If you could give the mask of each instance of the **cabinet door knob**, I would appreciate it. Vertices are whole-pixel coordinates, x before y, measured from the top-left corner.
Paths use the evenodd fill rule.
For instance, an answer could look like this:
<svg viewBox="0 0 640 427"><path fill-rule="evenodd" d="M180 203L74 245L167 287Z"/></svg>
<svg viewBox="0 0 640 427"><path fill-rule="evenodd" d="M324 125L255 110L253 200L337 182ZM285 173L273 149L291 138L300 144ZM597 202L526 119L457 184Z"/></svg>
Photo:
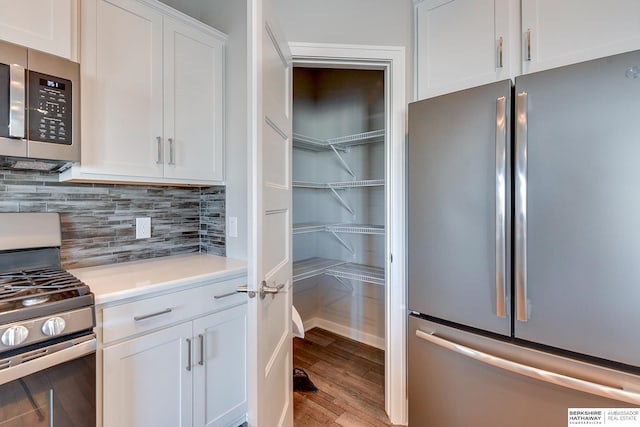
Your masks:
<svg viewBox="0 0 640 427"><path fill-rule="evenodd" d="M527 30L526 37L527 46L526 51L526 61L531 61L532 57L531 48L531 39L532 31L530 28Z"/></svg>
<svg viewBox="0 0 640 427"><path fill-rule="evenodd" d="M501 35L498 40L498 55L497 68L503 68L503 38Z"/></svg>

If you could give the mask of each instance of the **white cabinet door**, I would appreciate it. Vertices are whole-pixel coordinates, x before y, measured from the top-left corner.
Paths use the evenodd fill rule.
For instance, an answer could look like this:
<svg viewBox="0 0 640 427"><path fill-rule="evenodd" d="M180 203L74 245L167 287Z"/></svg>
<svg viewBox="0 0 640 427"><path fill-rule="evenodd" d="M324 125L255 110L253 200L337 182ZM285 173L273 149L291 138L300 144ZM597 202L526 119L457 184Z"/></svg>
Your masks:
<svg viewBox="0 0 640 427"><path fill-rule="evenodd" d="M509 17L513 7L509 0L425 0L415 5L417 62L416 67L416 91L417 99L422 99L511 77L510 64L513 48L519 46L512 37L520 37L516 34L510 34Z"/></svg>
<svg viewBox="0 0 640 427"><path fill-rule="evenodd" d="M162 80L162 14L134 0L87 0L82 3L81 53L82 87L82 166L84 172L153 177L163 176L162 136L162 97L163 93Z"/></svg>
<svg viewBox="0 0 640 427"><path fill-rule="evenodd" d="M223 142L224 138L223 125L223 44L220 40L193 27L165 17L164 24L164 98L165 176L174 178L223 181Z"/></svg>
<svg viewBox="0 0 640 427"><path fill-rule="evenodd" d="M241 424L247 409L246 376L246 338L247 316L246 303L199 319L194 320L194 338L197 342L194 360L194 426L199 427L227 426L234 422Z"/></svg>
<svg viewBox="0 0 640 427"><path fill-rule="evenodd" d="M0 39L32 48L77 61L77 32L74 28L77 24L77 0L0 0Z"/></svg>
<svg viewBox="0 0 640 427"><path fill-rule="evenodd" d="M523 64L523 72L528 73L610 55L640 48L640 2L636 0L612 0L608 1L594 0L522 0Z"/></svg>
<svg viewBox="0 0 640 427"><path fill-rule="evenodd" d="M105 427L135 427L146 426L187 427L192 425L192 374L189 356L192 351L188 348L191 344L192 322L185 323L105 348L103 352L103 410Z"/></svg>

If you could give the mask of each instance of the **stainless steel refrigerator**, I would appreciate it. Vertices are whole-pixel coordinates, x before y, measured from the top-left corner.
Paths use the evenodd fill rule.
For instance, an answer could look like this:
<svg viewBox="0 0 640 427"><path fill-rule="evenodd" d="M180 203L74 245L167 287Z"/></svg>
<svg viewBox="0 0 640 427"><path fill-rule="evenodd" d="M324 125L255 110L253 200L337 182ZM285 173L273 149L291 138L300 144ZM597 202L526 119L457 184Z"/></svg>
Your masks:
<svg viewBox="0 0 640 427"><path fill-rule="evenodd" d="M568 426L572 408L640 407L640 50L515 78L515 86L507 80L409 104L408 183L409 425L413 427L512 426Z"/></svg>

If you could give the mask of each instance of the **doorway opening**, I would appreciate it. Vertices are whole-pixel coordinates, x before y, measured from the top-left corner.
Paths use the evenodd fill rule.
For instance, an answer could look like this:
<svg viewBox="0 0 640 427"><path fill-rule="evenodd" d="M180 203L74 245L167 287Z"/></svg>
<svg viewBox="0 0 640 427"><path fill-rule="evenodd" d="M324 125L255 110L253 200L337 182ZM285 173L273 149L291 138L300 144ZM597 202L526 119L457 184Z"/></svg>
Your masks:
<svg viewBox="0 0 640 427"><path fill-rule="evenodd" d="M307 339L294 341L294 368L306 366L311 377L322 383L319 393L329 391L336 395L339 409L327 412L339 417L374 415L378 422L389 423L385 411L385 372L391 372L385 365L386 336L388 329L386 291L389 281L385 272L390 253L386 227L389 208L387 181L389 174L387 152L389 113L386 69L375 65L355 67L351 64L322 64L299 64L293 68L293 146L292 166L293 208L293 292L294 318L298 312L307 331ZM322 418L312 405L307 405L304 395L295 395L294 418L298 420L315 415ZM349 401L355 390L361 390L359 401Z"/></svg>
<svg viewBox="0 0 640 427"><path fill-rule="evenodd" d="M325 184L340 182L328 180L329 172L336 172L348 182L365 181L343 189L294 187L294 193L304 194L298 203L294 194L292 218L296 226L305 218L296 213L310 212L305 200L312 198L313 192L321 193L320 200L334 204L332 213L343 217L326 217L322 220L344 219L348 225L375 226L351 229L339 227L345 223L325 223L323 229L317 231L297 229L293 237L294 277L293 289L294 305L300 309L308 330L311 326L322 327L328 333L334 333L371 346L384 357L384 409L393 425L407 425L406 368L406 328L405 183L404 174L406 143L406 113L405 56L403 47L298 43L289 43L293 59L293 73L305 68L313 69L300 75L309 78L315 73L323 76L325 88L315 94L307 93L302 99L308 112L331 111L323 123L316 114L299 117L299 110L293 105L293 131L296 140L306 136L318 139L306 141L311 144L318 142L345 143L344 149L332 148L318 152L332 163L325 170L314 170L318 177L327 176L327 180L314 183ZM340 302L353 301L363 297L375 297L383 305L365 316L376 322L355 320L344 328L333 318L324 315L308 316L305 298L297 298L296 294L306 292L315 285L300 283L302 260L319 256L309 250L318 247L310 244L299 246L295 240L313 238L303 234L314 234L323 251L332 246L339 249L323 253L331 260L346 253L347 268L359 264L375 268L362 272L364 277L353 277L354 269L340 269L340 265L333 266L324 279L334 281L328 286ZM363 72L363 81L376 81L375 85L356 84L360 92L347 89L346 104L340 104L336 94L318 108L312 108L323 92L334 92L341 85L339 77L343 72L353 77ZM307 135L303 132L326 128L330 119L340 123L333 134L322 133ZM298 162L295 157L309 158L317 154L310 150L294 148L293 162ZM373 91L370 99L357 103L353 99L362 98L363 85ZM298 181L297 168L293 164L292 181ZM324 210L316 212L316 219L326 213L326 204ZM350 119L359 117L357 129ZM383 205L382 213L370 207ZM298 246L310 252L297 252ZM294 89L293 98L300 94ZM337 115L335 108L343 108ZM341 311L334 308L333 315Z"/></svg>

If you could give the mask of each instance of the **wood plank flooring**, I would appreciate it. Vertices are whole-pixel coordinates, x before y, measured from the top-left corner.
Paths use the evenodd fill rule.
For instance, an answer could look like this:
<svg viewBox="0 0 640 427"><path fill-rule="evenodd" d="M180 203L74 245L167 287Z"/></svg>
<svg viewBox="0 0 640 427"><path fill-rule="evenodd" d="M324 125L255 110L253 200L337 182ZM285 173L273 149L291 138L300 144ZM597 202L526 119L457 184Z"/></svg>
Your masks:
<svg viewBox="0 0 640 427"><path fill-rule="evenodd" d="M293 367L305 370L311 380L319 390L318 393L294 392L294 427L337 426L349 427L356 426L391 426L384 410L384 352L378 349L315 327L305 333L305 339L294 338Z"/></svg>

